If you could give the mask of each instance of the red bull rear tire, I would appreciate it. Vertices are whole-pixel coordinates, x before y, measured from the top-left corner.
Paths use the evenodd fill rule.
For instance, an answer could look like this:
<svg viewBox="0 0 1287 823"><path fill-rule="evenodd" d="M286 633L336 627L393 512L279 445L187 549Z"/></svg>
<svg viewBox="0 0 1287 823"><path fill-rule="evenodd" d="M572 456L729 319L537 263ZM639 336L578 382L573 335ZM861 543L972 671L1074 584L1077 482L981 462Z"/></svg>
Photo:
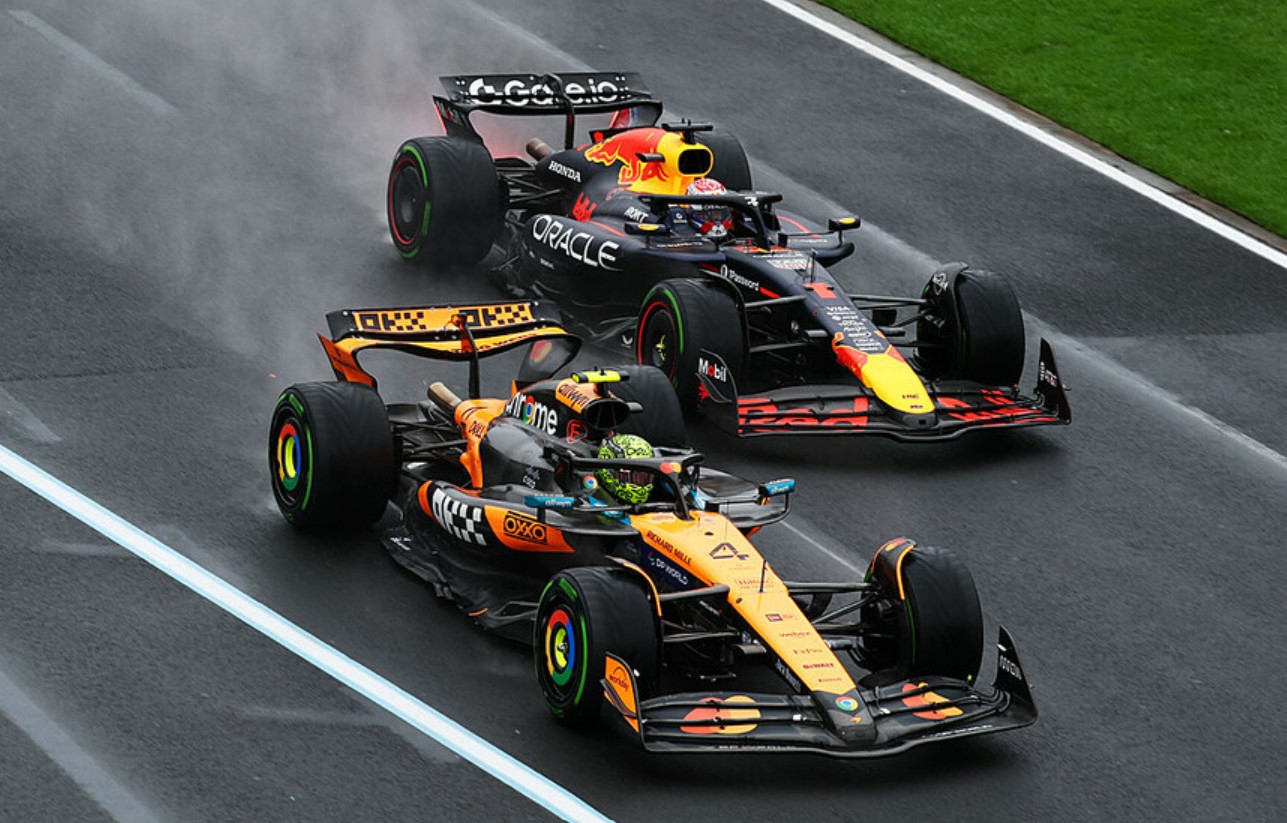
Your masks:
<svg viewBox="0 0 1287 823"><path fill-rule="evenodd" d="M493 159L480 142L448 137L422 137L406 141L395 155L388 181L386 211L391 237L400 255L408 261L434 266L467 266L477 264L487 255L501 231L503 220L502 190Z"/></svg>

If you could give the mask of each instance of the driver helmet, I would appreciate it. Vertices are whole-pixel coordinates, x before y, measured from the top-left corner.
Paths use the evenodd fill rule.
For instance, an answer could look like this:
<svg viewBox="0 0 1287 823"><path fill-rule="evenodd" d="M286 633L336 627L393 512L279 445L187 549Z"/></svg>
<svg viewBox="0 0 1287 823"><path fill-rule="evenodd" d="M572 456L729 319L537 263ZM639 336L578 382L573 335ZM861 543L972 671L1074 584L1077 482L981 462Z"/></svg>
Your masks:
<svg viewBox="0 0 1287 823"><path fill-rule="evenodd" d="M720 239L728 235L733 228L732 210L726 203L713 203L708 205L697 203L687 204L687 216L690 223L698 232L712 239ZM688 187L686 193L690 196L714 196L727 194L727 190L723 184L712 178L704 177L694 180Z"/></svg>
<svg viewBox="0 0 1287 823"><path fill-rule="evenodd" d="M647 471L622 467L597 469L596 475L604 489L613 497L626 504L635 504L647 502L653 487L653 474ZM616 434L604 440L596 456L601 459L649 458L654 456L653 448L644 438L629 434Z"/></svg>

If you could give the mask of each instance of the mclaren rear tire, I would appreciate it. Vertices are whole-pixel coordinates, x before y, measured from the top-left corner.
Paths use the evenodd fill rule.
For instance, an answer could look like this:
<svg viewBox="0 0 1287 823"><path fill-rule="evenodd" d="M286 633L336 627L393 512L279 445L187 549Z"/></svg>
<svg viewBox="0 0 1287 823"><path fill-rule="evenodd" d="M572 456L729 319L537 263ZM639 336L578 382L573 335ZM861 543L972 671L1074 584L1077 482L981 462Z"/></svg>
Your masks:
<svg viewBox="0 0 1287 823"><path fill-rule="evenodd" d="M470 266L484 260L501 232L503 220L501 187L494 163L486 148L480 142L440 136L415 138L407 141L399 148L390 171L387 190L387 219L394 244L403 259L434 266Z"/></svg>
<svg viewBox="0 0 1287 823"><path fill-rule="evenodd" d="M312 531L331 528L354 529L365 527L380 519L396 487L398 460L387 412L379 395L370 387L344 382L320 382L292 385L281 394L273 410L268 447L270 477L274 498L284 518L297 528Z"/></svg>

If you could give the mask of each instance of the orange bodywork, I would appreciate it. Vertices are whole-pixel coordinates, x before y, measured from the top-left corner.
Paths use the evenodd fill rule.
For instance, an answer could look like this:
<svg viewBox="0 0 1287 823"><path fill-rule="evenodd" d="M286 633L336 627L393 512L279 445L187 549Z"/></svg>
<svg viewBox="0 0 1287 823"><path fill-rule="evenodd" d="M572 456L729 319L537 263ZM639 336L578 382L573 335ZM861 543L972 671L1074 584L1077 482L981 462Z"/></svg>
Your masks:
<svg viewBox="0 0 1287 823"><path fill-rule="evenodd" d="M689 521L670 514L646 514L631 516L631 523L651 547L707 584L729 585L728 601L755 632L790 668L808 689L842 694L856 688L852 678L791 597L784 584L746 537L723 515L707 512L693 512Z"/></svg>
<svg viewBox="0 0 1287 823"><path fill-rule="evenodd" d="M481 459L479 453L479 443L487 431L492 420L503 413L505 404L503 400L491 398L483 399L465 400L455 409L455 421L466 441L466 447L460 458L460 462L469 474L472 488L481 488L483 484Z"/></svg>

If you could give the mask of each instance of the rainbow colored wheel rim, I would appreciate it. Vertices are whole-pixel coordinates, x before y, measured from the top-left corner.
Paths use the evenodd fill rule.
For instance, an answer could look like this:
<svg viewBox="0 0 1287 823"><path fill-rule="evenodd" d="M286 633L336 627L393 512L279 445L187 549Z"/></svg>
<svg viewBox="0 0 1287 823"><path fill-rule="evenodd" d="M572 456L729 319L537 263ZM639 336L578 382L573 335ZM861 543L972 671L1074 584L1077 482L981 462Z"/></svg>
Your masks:
<svg viewBox="0 0 1287 823"><path fill-rule="evenodd" d="M566 688L571 681L576 668L578 654L576 633L573 627L572 618L564 608L558 608L550 614L546 622L544 637L545 658L547 672L553 684L561 689Z"/></svg>

